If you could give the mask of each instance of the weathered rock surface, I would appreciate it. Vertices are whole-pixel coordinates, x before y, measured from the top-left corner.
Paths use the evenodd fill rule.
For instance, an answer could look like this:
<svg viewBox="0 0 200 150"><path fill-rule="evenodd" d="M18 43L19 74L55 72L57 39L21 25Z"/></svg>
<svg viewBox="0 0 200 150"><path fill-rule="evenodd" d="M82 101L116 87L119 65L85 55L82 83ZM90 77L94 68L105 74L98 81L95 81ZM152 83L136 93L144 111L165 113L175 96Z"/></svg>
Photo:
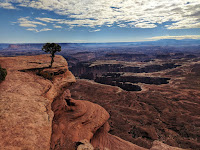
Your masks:
<svg viewBox="0 0 200 150"><path fill-rule="evenodd" d="M24 70L38 68L44 68L48 66L50 62L50 58L49 55L40 55L38 56L7 57L0 57L0 62L2 67L6 68L8 73L5 80L0 85L0 127L0 149L8 149L12 150L23 149L34 149L42 150L49 149L52 127L53 112L51 110L51 104L54 98L61 92L60 88L67 86L73 82L75 82L75 78L67 68L67 63L63 57L59 56L55 56L55 61L54 68L58 68L63 66L68 70L63 74L57 75L52 82L40 76L38 76L31 71L27 72L22 72L18 70Z"/></svg>
<svg viewBox="0 0 200 150"><path fill-rule="evenodd" d="M54 112L53 129L51 147L53 149L70 148L71 146L73 150L73 145L70 145L81 140L86 139L89 141L93 136L94 133L108 120L109 116L109 114L100 106L96 104L86 101L81 101L70 99L66 99L61 96L60 98L55 100L52 104L52 109ZM69 140L71 141L73 142L69 142Z"/></svg>
<svg viewBox="0 0 200 150"><path fill-rule="evenodd" d="M51 144L51 149L57 149L55 150L64 149L75 149L75 143L85 139L91 142L94 148L103 149L108 148L106 149L117 150L127 149L138 150L144 150L144 148L138 146L112 135L108 134L109 129L109 125L107 121L109 117L109 115L107 111L99 105L92 103L88 101L83 101L71 99L70 96L69 91L65 91L63 95L56 99L52 104L52 109L54 113L53 126Z"/></svg>

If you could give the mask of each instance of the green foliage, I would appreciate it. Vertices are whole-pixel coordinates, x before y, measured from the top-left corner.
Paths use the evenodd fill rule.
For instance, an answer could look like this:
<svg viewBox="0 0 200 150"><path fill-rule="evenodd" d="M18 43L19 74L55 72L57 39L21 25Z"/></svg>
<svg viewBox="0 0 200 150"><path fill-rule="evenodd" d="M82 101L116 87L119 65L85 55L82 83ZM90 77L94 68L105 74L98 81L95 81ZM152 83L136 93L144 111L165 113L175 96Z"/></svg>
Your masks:
<svg viewBox="0 0 200 150"><path fill-rule="evenodd" d="M46 52L47 53L54 54L58 51L59 53L61 50L61 46L59 44L53 43L47 43L43 46L42 50Z"/></svg>
<svg viewBox="0 0 200 150"><path fill-rule="evenodd" d="M7 74L7 73L6 69L5 69L0 66L0 82L4 80L5 80L5 78Z"/></svg>
<svg viewBox="0 0 200 150"><path fill-rule="evenodd" d="M61 46L59 44L53 43L47 43L44 45L43 46L42 50L46 52L46 53L50 53L51 55L51 62L50 66L51 68L54 61L55 54L56 52L60 52L61 50Z"/></svg>

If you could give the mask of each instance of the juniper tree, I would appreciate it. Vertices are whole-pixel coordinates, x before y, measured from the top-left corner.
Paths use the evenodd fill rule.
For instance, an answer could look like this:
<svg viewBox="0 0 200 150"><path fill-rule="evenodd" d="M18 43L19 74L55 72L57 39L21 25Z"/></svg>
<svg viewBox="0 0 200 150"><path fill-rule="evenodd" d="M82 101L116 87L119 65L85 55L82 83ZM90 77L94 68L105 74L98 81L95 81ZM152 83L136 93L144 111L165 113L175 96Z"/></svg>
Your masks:
<svg viewBox="0 0 200 150"><path fill-rule="evenodd" d="M55 54L56 52L60 52L61 50L61 46L59 44L53 43L47 43L44 45L43 46L42 50L46 52L46 53L50 53L51 55L51 63L49 67L52 67L52 65L54 61Z"/></svg>

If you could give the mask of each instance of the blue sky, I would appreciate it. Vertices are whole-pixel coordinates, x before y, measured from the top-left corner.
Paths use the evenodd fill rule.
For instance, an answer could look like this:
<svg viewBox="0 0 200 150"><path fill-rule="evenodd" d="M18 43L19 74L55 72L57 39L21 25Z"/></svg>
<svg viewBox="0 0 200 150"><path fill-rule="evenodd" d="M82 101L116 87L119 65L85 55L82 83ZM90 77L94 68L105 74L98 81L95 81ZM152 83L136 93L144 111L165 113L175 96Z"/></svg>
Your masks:
<svg viewBox="0 0 200 150"><path fill-rule="evenodd" d="M100 0L96 1L92 0L0 0L0 21L1 19L0 28L0 43L40 43L51 42L64 43L71 42L75 43L104 42L128 42L141 41L165 39L200 39L200 0L117 0Z"/></svg>

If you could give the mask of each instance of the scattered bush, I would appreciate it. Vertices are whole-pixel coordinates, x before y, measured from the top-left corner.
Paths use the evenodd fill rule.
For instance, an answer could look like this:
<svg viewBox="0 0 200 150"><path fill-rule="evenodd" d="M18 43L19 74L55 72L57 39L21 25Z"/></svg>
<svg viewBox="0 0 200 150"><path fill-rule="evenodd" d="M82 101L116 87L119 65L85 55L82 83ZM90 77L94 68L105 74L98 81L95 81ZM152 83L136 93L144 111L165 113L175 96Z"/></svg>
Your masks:
<svg viewBox="0 0 200 150"><path fill-rule="evenodd" d="M0 82L4 80L5 80L5 78L7 74L7 73L6 69L5 69L0 66Z"/></svg>

